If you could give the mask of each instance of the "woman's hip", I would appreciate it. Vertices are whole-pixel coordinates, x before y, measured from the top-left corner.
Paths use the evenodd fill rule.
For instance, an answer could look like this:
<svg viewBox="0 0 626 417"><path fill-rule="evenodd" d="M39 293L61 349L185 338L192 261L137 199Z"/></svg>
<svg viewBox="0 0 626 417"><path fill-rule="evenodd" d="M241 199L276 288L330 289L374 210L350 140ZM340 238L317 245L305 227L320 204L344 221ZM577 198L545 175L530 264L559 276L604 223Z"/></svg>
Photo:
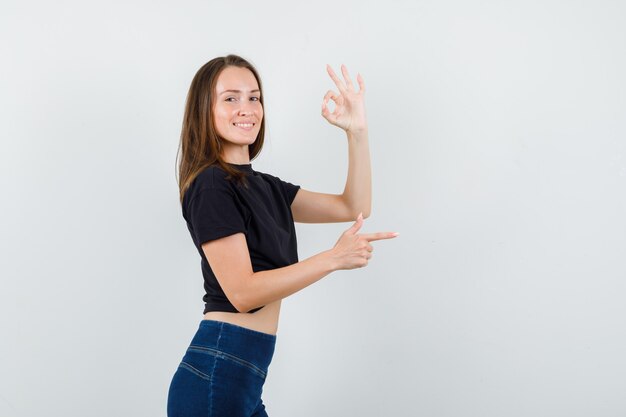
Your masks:
<svg viewBox="0 0 626 417"><path fill-rule="evenodd" d="M262 390L273 355L276 341L276 335L267 334L229 323L211 320L202 320L171 381L168 397L168 416L192 415L217 416L227 415L232 416L250 416L263 407L261 399Z"/></svg>
<svg viewBox="0 0 626 417"><path fill-rule="evenodd" d="M186 352L195 352L230 360L264 376L267 371L273 357L277 336L225 322L212 320L202 320Z"/></svg>

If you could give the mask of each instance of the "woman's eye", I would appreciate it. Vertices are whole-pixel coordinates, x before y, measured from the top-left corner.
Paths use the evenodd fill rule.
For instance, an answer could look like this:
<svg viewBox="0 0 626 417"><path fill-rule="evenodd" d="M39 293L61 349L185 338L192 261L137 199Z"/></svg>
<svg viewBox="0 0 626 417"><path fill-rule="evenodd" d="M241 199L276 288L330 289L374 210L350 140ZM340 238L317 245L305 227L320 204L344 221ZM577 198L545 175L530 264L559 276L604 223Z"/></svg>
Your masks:
<svg viewBox="0 0 626 417"><path fill-rule="evenodd" d="M224 101L230 101L232 100L230 99L235 100L237 99L234 97L229 97ZM251 97L251 100L258 101L261 99L258 97Z"/></svg>

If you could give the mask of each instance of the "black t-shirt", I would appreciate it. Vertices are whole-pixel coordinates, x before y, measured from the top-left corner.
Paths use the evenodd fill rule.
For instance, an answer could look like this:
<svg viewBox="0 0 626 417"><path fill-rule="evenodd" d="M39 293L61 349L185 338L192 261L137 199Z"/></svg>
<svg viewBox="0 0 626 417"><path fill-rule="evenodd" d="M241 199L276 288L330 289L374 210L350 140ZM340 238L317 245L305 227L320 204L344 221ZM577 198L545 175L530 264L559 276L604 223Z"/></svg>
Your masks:
<svg viewBox="0 0 626 417"><path fill-rule="evenodd" d="M203 314L209 311L237 312L236 308L229 301L211 269L202 249L202 243L240 232L245 234L254 273L255 272L283 267L298 262L297 244L295 227L290 206L300 186L282 180L276 176L256 171L252 168L252 164L228 164L246 173L249 188L226 178L228 174L218 165L210 166L199 173L183 196L182 212L193 241L201 256L201 266L206 294L203 298L205 305ZM259 307L248 311L252 313L263 308Z"/></svg>

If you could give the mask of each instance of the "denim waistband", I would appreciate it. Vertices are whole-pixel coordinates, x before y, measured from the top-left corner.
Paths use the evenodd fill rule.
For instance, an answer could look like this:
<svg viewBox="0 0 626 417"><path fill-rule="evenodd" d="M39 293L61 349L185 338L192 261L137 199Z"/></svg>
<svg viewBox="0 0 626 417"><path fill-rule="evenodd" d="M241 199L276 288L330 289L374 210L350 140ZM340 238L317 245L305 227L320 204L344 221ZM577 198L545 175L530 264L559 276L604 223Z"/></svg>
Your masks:
<svg viewBox="0 0 626 417"><path fill-rule="evenodd" d="M238 358L253 364L266 372L271 362L274 353L277 336L221 321L204 319L200 321L199 327L191 342L190 347L194 347L204 349L209 353L216 353L221 352Z"/></svg>

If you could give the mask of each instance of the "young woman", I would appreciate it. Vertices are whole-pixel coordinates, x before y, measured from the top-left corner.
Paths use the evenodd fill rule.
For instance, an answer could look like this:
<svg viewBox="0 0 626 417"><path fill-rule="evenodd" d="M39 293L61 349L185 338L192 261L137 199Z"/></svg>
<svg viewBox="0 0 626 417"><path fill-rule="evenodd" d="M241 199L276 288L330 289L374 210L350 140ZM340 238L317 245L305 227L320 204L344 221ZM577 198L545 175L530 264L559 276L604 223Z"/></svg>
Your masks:
<svg viewBox="0 0 626 417"><path fill-rule="evenodd" d="M181 137L178 175L183 216L200 255L205 290L203 318L171 381L168 395L167 412L169 417L192 416L236 417L267 416L261 394L275 347L281 300L321 279L333 271L359 268L367 265L373 250L371 241L396 237L396 233L388 232L357 234L371 208L371 179L363 80L358 74L359 92L355 91L346 68L341 66L345 82L341 81L329 65L326 69L340 92L327 91L322 104L322 116L332 124L346 131L349 149L349 168L346 186L342 195L311 192L270 174L254 170L251 162L260 152L264 143L265 121L261 80L255 68L237 54L213 59L200 68L192 81L187 98ZM346 222L356 220L340 237L333 248L299 262L294 222L313 223ZM329 98L337 104L331 113L327 106Z"/></svg>

